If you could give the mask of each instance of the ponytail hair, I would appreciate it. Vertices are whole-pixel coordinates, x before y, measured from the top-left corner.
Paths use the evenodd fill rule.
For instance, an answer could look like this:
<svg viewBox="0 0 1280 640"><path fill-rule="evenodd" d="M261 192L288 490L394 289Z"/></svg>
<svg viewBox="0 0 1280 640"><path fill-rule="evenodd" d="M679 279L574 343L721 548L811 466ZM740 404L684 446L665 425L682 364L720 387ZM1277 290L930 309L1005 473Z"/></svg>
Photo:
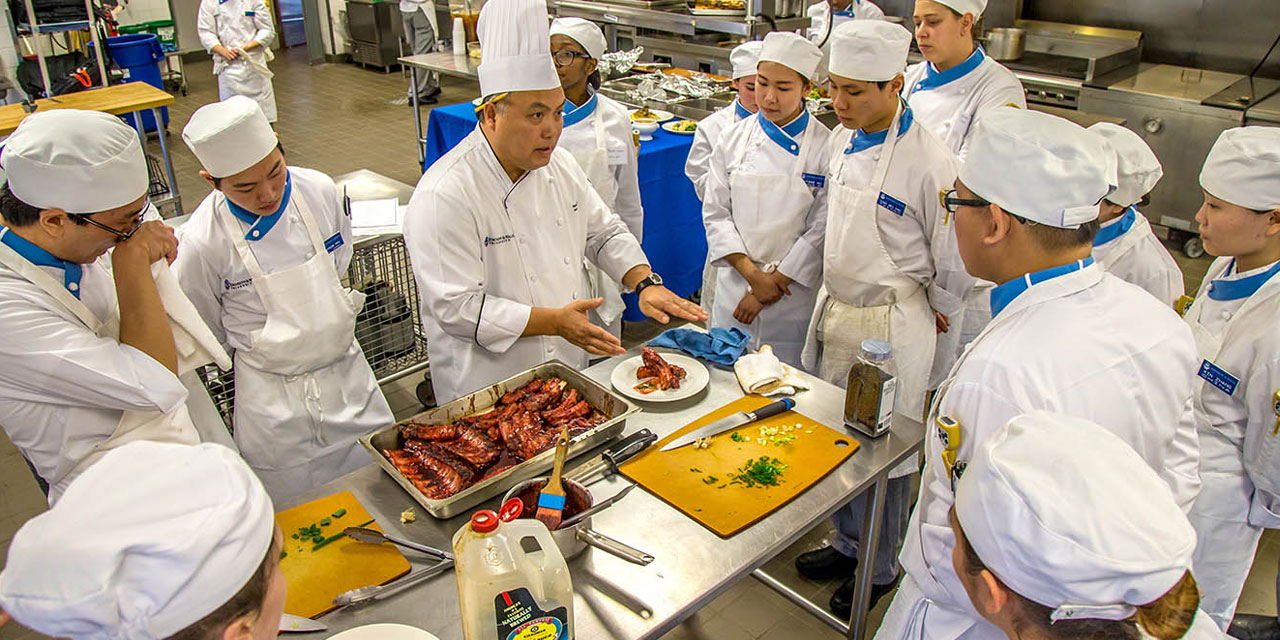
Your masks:
<svg viewBox="0 0 1280 640"><path fill-rule="evenodd" d="M1144 632L1157 640L1178 640L1183 637L1191 626L1198 611L1200 596L1196 582L1189 570L1175 586L1155 601L1137 607L1137 612L1131 619Z"/></svg>
<svg viewBox="0 0 1280 640"><path fill-rule="evenodd" d="M599 89L602 83L601 75L598 68L588 76L586 81L588 85L593 91Z"/></svg>

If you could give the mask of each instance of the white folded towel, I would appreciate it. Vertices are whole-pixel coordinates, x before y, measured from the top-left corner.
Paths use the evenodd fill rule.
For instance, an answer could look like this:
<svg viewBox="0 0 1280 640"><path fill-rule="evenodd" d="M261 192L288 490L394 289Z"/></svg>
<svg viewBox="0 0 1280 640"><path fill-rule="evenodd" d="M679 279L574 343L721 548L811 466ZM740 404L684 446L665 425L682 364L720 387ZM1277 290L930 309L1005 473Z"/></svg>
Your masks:
<svg viewBox="0 0 1280 640"><path fill-rule="evenodd" d="M773 353L772 348L764 344L758 352L741 356L734 365L735 374L745 393L767 396L784 395L793 395L798 392L810 388L795 369L781 362Z"/></svg>

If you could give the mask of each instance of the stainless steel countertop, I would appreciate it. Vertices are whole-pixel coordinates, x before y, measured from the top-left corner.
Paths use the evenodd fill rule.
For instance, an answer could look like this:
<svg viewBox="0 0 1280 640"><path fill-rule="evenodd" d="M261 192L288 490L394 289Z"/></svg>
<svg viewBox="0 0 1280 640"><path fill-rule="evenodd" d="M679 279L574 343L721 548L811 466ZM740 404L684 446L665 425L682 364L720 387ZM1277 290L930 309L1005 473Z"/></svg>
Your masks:
<svg viewBox="0 0 1280 640"><path fill-rule="evenodd" d="M1119 81L1106 86L1106 90L1170 99L1197 104L1229 87L1244 77L1242 75L1170 65L1142 63L1137 73Z"/></svg>
<svg viewBox="0 0 1280 640"><path fill-rule="evenodd" d="M1246 112L1245 117L1246 123L1267 123L1280 125L1280 92L1249 108Z"/></svg>
<svg viewBox="0 0 1280 640"><path fill-rule="evenodd" d="M478 71L479 61L467 55L456 56L451 52L437 52L425 54L406 56L397 59L402 65L434 71L446 75L474 80L478 79Z"/></svg>
<svg viewBox="0 0 1280 640"><path fill-rule="evenodd" d="M924 437L922 424L896 415L891 433L877 440L850 433L862 446L850 459L808 490L760 522L725 540L645 491L635 491L616 506L593 517L593 528L657 556L653 563L643 568L590 549L570 562L575 591L575 630L578 638L658 638L786 548L902 460L915 453ZM343 490L351 490L387 533L448 550L453 534L466 523L466 516L438 522L416 508L417 522L401 525L398 514L417 503L376 466L372 464L276 506L284 509ZM332 633L375 622L396 622L423 628L445 640L461 640L455 576L451 572L381 601L339 609L321 617ZM625 434L647 427L662 437L675 431L692 420L743 395L731 370L709 366L709 388L689 399L664 405L650 405L627 421ZM840 431L842 423L843 390L806 375L813 388L796 396L797 410ZM587 369L586 375L608 386L612 369L623 359L639 354L639 347L624 356L609 359ZM627 482L616 476L589 487L598 501L614 494ZM410 552L414 565L429 565ZM570 464L585 462L589 457L583 455ZM484 507L496 508L496 500Z"/></svg>

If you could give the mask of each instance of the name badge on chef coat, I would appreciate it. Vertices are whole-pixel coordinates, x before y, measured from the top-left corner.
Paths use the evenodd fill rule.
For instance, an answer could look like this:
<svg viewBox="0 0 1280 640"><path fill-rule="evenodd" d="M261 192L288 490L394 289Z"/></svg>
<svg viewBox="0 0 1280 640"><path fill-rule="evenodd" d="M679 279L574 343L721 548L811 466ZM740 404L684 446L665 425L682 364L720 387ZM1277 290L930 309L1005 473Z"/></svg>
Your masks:
<svg viewBox="0 0 1280 640"><path fill-rule="evenodd" d="M904 216L906 209L906 204L882 191L878 197L877 204L889 211L899 216Z"/></svg>
<svg viewBox="0 0 1280 640"><path fill-rule="evenodd" d="M825 187L826 176L817 174L803 173L802 177L806 185L812 188L821 189Z"/></svg>
<svg viewBox="0 0 1280 640"><path fill-rule="evenodd" d="M325 247L328 253L332 253L344 244L344 240L340 232L336 233L325 241Z"/></svg>
<svg viewBox="0 0 1280 640"><path fill-rule="evenodd" d="M1239 379L1220 367L1206 359L1202 363L1197 374L1207 382L1225 393L1229 396L1233 395L1239 383Z"/></svg>
<svg viewBox="0 0 1280 640"><path fill-rule="evenodd" d="M611 166L622 165L626 163L628 150L624 147L607 147L607 163Z"/></svg>
<svg viewBox="0 0 1280 640"><path fill-rule="evenodd" d="M248 17L254 17L256 14L256 12L252 10L244 11L244 15Z"/></svg>

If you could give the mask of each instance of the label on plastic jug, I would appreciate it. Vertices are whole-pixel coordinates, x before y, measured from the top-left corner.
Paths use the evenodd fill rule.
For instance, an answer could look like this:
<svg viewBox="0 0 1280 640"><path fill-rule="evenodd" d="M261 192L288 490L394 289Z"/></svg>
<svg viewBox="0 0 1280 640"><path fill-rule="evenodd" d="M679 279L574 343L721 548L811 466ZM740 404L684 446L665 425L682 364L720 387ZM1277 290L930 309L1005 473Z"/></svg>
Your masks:
<svg viewBox="0 0 1280 640"><path fill-rule="evenodd" d="M568 618L567 607L560 607L548 612L539 607L527 589L520 588L515 590L499 594L495 599L495 607L498 637L507 640L556 640L567 637L566 633Z"/></svg>

